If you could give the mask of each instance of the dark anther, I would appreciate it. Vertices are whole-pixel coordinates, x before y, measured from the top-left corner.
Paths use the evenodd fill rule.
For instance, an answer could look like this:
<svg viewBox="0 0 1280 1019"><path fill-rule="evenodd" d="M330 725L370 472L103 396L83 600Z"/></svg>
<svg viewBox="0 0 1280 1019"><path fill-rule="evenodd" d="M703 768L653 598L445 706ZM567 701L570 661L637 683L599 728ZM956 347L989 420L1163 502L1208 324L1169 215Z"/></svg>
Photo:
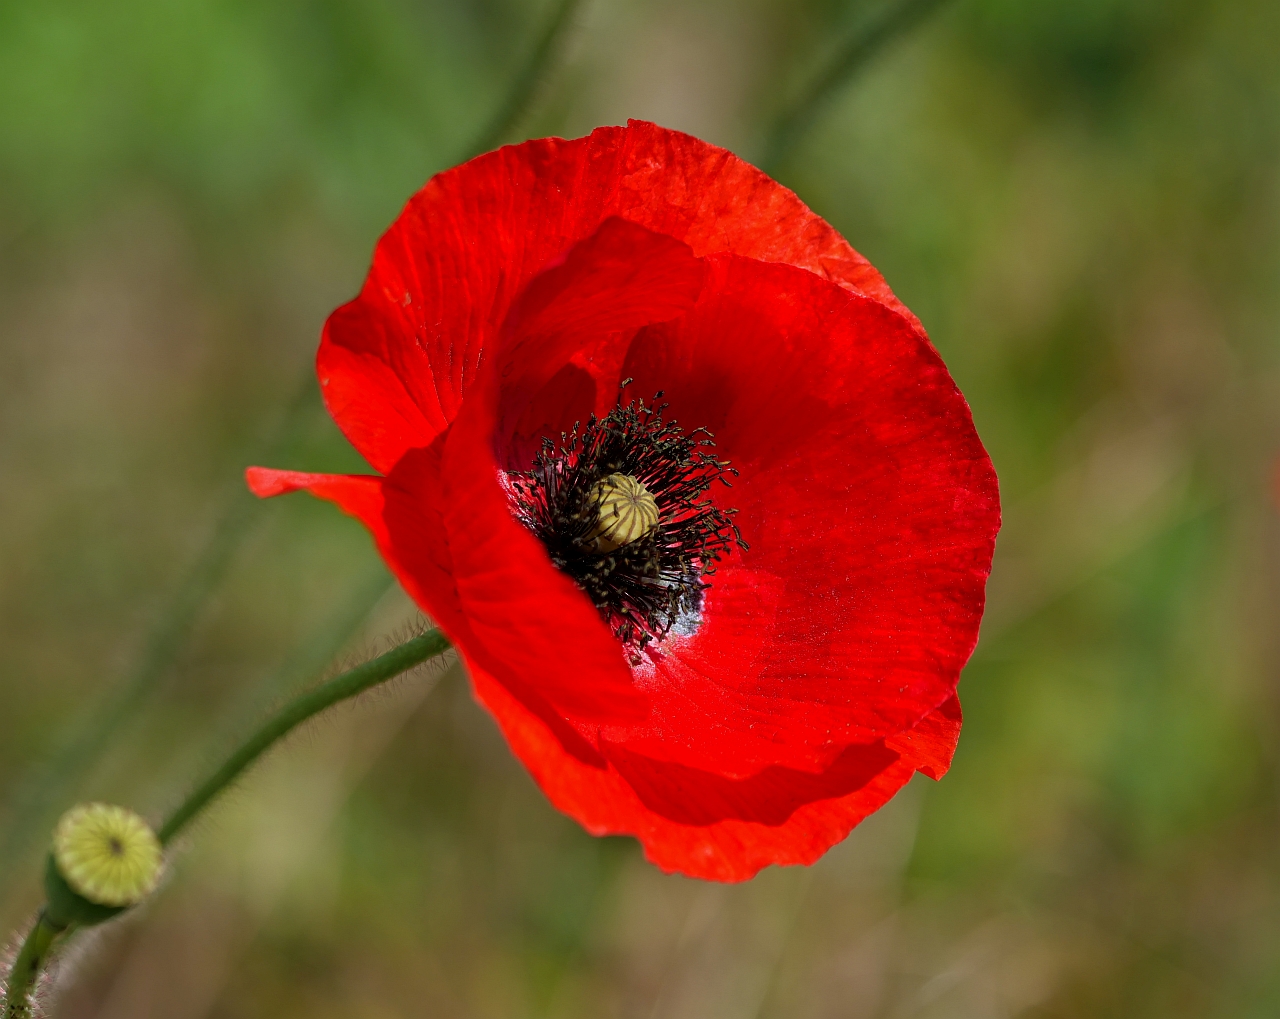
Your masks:
<svg viewBox="0 0 1280 1019"><path fill-rule="evenodd" d="M588 596L635 661L647 643L664 638L680 619L696 620L714 565L735 545L748 548L732 519L737 510L716 508L704 495L715 481L728 485L737 471L708 451L715 443L704 427L685 433L676 422L661 420L667 404L657 404L661 391L649 407L641 400L618 406L602 419L592 415L586 424L560 436L559 445L545 437L530 470L510 474L514 516L543 542L555 566L571 577ZM658 525L640 537L607 551L599 551L601 482L619 473L640 483L658 505Z"/></svg>

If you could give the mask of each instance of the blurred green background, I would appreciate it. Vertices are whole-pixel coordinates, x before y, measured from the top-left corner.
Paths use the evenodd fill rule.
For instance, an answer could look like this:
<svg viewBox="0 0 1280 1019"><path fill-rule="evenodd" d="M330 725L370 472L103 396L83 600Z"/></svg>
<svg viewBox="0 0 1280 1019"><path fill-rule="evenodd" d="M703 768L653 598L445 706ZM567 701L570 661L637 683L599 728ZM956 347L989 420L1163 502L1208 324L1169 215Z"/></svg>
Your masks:
<svg viewBox="0 0 1280 1019"><path fill-rule="evenodd" d="M628 839L593 840L547 804L470 697L458 668L422 670L297 735L197 826L164 891L142 914L81 939L62 966L54 1016L124 1019L475 1017L690 1019L978 1017L1268 1017L1280 1014L1280 533L1270 472L1280 445L1280 5L1268 0L947 0L837 91L772 169L873 261L924 323L965 393L1001 477L1005 513L980 646L960 685L967 721L953 770L940 784L918 779L813 868L768 871L749 884L723 888L659 874ZM101 796L160 816L264 707L313 675L332 643L359 659L413 617L356 523L303 496L248 510L235 494L248 459L333 471L362 469L333 426L312 408L284 422L329 311L358 290L375 239L428 176L463 157L496 116L557 5L540 0L0 0L0 921L13 928L39 904L38 861L54 815L73 800ZM646 117L760 159L771 124L881 8L868 0L585 0L574 13L562 58L507 141ZM146 637L183 607L183 584L229 506L248 523L225 580L191 601L195 629L99 757L83 754L84 776L59 788L45 765L109 713L140 663L161 661Z"/></svg>

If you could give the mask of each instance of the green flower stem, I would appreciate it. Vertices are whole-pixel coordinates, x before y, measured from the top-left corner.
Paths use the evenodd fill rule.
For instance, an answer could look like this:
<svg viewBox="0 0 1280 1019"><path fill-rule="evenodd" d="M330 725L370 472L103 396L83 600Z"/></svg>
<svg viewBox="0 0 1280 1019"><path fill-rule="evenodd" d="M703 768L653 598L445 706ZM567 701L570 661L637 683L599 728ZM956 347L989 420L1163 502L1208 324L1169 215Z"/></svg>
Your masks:
<svg viewBox="0 0 1280 1019"><path fill-rule="evenodd" d="M22 944L10 974L4 1001L3 1019L29 1019L32 1015L31 994L53 941L61 931L48 922L43 910Z"/></svg>
<svg viewBox="0 0 1280 1019"><path fill-rule="evenodd" d="M157 833L162 845L167 845L250 765L275 743L299 725L327 708L357 695L447 650L452 645L440 631L432 631L407 642L298 696L269 719L168 817Z"/></svg>
<svg viewBox="0 0 1280 1019"><path fill-rule="evenodd" d="M373 568L352 584L351 594L300 638L272 675L242 691L192 744L188 754L171 766L171 773L179 777L178 784L184 789L189 786L190 771L201 772L274 706L284 702L299 691L321 679L353 635L395 583L379 559L375 561ZM172 778L166 777L157 796L164 801L172 800Z"/></svg>
<svg viewBox="0 0 1280 1019"><path fill-rule="evenodd" d="M412 639L296 697L270 718L228 757L226 761L169 816L157 834L162 844L168 844L269 748L301 724L328 708L358 695L448 650L452 643L438 630ZM50 923L43 908L37 922L23 943L9 977L2 1019L30 1019L30 996L53 941L63 931Z"/></svg>

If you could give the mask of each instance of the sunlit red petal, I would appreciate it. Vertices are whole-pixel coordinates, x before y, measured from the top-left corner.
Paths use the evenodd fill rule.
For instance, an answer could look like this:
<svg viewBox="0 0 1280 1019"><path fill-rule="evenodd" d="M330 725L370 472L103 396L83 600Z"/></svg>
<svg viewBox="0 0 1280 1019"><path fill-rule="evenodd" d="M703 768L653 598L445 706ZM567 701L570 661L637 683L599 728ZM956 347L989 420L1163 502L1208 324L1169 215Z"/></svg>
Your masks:
<svg viewBox="0 0 1280 1019"><path fill-rule="evenodd" d="M878 272L790 191L727 151L681 133L635 120L626 127L605 127L577 140L542 139L500 149L434 177L412 200L377 246L370 274L359 297L333 314L327 324L316 364L328 408L347 436L375 468L385 473L409 449L428 445L455 417L486 348L495 338L512 303L532 278L615 215L688 244L696 255L725 252L801 266L911 316L893 295Z"/></svg>
<svg viewBox="0 0 1280 1019"><path fill-rule="evenodd" d="M623 368L639 394L665 388L675 416L689 426L711 424L719 449L744 471L732 490L716 494L726 506L735 506L751 550L721 566L707 595L703 626L693 637L669 637L637 672L638 686L653 698L654 716L649 725L605 726L604 737L651 757L742 779L774 764L804 770L824 769L852 742L865 743L906 730L950 697L975 641L999 513L994 474L972 428L967 407L932 349L895 313L794 268L720 256L708 260L715 268L692 314L641 334ZM508 561L502 588L552 591L563 579L533 545L530 555ZM503 509L485 470L468 471L484 448L482 426L458 460L456 476L487 488L491 504L487 517L466 509L460 518L500 527ZM541 371L559 380L576 343L566 330L555 348L539 348ZM538 644L554 660L589 622L557 627L549 620ZM522 542L528 537L516 526L506 540Z"/></svg>
<svg viewBox="0 0 1280 1019"><path fill-rule="evenodd" d="M702 724L689 702L703 697L723 726L809 752L810 766L821 766L834 748L903 731L950 696L976 641L999 514L995 475L971 425L968 409L936 354L898 315L793 268L720 256L692 315L637 338L623 369L639 393L664 388L674 417L689 426L707 424L716 435L717 450L742 470L732 490L713 489L717 501L739 509L738 523L752 548L719 571L707 596L706 625L693 639L672 644L674 654L708 678L699 685L658 668L654 676L655 720L671 747L693 743ZM753 651L731 619L746 629L763 609L751 586L734 580L738 564L771 590L764 648ZM725 773L751 766L750 740L734 760L732 739L725 739L725 761L711 761L712 743L703 739L704 761ZM805 766L778 748L775 760ZM646 753L667 753L646 739Z"/></svg>
<svg viewBox="0 0 1280 1019"><path fill-rule="evenodd" d="M473 595L465 610L453 579L453 568L439 496L439 445L407 456L390 476L331 475L250 468L246 473L250 488L263 498L301 489L332 502L368 527L385 561L414 600L433 618L473 667L499 672L528 709L552 725L552 711L584 724L592 719L629 720L647 715L647 699L634 688L618 650L592 610L589 621L606 633L603 641L584 640L559 660L531 662L517 627L505 631L506 641L493 641L491 615L470 588L484 584L483 575L473 576L467 592ZM528 612L529 626L536 628L543 612L570 618L581 593L553 570L554 579L562 581L561 590L542 591L538 598L521 589L510 591L509 607ZM519 561L519 550L502 549L471 534L474 545L467 547L467 564L483 561L486 551L497 550L500 559ZM582 753L571 727L554 727L568 746ZM488 648L500 643L503 657L494 657Z"/></svg>
<svg viewBox="0 0 1280 1019"><path fill-rule="evenodd" d="M917 770L935 780L942 778L950 768L961 730L962 712L958 696L953 696L919 722L914 728L886 738L885 745L914 763Z"/></svg>

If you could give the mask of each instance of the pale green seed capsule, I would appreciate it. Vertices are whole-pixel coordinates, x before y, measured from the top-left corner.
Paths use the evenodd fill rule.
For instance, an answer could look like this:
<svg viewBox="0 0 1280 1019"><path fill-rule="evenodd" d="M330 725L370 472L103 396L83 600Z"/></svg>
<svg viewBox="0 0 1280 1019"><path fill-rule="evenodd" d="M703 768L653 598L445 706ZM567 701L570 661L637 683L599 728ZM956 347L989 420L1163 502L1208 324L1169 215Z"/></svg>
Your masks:
<svg viewBox="0 0 1280 1019"><path fill-rule="evenodd" d="M603 479L593 487L590 496L597 506L597 522L589 537L597 552L609 552L644 537L656 529L660 515L656 501L643 484L633 477L616 472Z"/></svg>
<svg viewBox="0 0 1280 1019"><path fill-rule="evenodd" d="M124 907L140 902L156 885L161 874L162 849L156 836L143 818L126 808L100 803L76 805L62 815L54 831L52 853L58 871L70 889L90 902L103 906Z"/></svg>

